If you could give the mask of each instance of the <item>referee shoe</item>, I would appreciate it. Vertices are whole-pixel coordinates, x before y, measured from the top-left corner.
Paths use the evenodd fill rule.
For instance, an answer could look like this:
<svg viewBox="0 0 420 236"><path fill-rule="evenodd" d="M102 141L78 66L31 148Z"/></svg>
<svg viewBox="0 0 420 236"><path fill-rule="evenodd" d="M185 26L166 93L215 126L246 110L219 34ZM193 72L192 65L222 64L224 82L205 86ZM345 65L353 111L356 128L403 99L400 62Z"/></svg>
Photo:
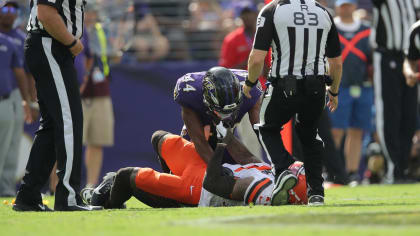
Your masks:
<svg viewBox="0 0 420 236"><path fill-rule="evenodd" d="M285 205L288 203L289 197L289 190L296 186L298 180L296 176L289 170L286 170L281 173L277 179L272 195L272 198L271 205L277 206L280 205Z"/></svg>
<svg viewBox="0 0 420 236"><path fill-rule="evenodd" d="M308 201L308 205L311 206L323 206L324 204L324 197L320 195L313 195L309 197Z"/></svg>
<svg viewBox="0 0 420 236"><path fill-rule="evenodd" d="M22 211L20 212L28 211L45 212L49 212L54 211L48 207L48 206L41 203L37 205L29 205L22 203L15 203L14 205L13 203L12 209L16 211Z"/></svg>

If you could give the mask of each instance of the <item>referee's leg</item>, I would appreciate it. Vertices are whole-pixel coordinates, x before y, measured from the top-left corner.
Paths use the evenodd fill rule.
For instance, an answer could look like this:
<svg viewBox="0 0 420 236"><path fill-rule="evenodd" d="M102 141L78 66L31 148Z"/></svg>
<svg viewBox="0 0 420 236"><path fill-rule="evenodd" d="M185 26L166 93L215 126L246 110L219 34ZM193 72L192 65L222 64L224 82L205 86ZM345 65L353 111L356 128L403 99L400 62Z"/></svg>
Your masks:
<svg viewBox="0 0 420 236"><path fill-rule="evenodd" d="M30 69L35 78L42 118L41 126L37 134L30 156L27 167L27 173L24 178L24 183L20 190L17 200L30 200L39 202L40 197L39 190L45 183L53 166L55 160L57 160L59 181L56 189L55 210L66 210L70 206L74 206L82 202L78 194L80 182L82 135L83 123L81 101L72 56L68 50L52 38L33 35L27 41L28 47L26 51L26 57Z"/></svg>
<svg viewBox="0 0 420 236"><path fill-rule="evenodd" d="M258 125L259 133L259 138L264 149L271 163L277 177L294 162L293 158L284 147L280 132L283 125L287 123L294 114L292 101L287 101L283 94L282 89L278 86L274 87L270 85L267 89L266 93L264 96L260 113L260 124Z"/></svg>
<svg viewBox="0 0 420 236"><path fill-rule="evenodd" d="M324 148L324 144L318 133L318 123L325 106L325 87L323 87L321 91L316 95L306 95L300 111L297 116L296 127L296 131L301 142L303 149L305 170L308 188L308 197L315 195L325 196L324 195L323 181L322 172Z"/></svg>
<svg viewBox="0 0 420 236"><path fill-rule="evenodd" d="M397 62L393 55L386 53L374 52L373 58L374 66L374 72L376 120L377 131L383 154L387 161L387 172L384 179L389 183L393 183L395 178L399 178L402 176L401 161L401 147L400 145L401 123L405 121L401 121L402 108L405 104L402 103L402 84L404 81L398 76L401 72L397 69Z"/></svg>

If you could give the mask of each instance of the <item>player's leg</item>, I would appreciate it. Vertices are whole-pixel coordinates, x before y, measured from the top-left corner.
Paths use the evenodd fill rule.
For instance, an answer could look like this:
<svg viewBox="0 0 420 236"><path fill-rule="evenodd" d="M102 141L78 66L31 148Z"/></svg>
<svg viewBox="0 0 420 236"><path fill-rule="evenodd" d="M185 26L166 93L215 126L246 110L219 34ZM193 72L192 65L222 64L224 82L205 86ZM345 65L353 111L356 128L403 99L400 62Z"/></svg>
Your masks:
<svg viewBox="0 0 420 236"><path fill-rule="evenodd" d="M201 193L202 183L205 173L206 165L193 165L186 168L182 176L172 175L173 174L160 173L149 168L141 168L137 171L135 179L135 186L141 190L160 197L169 198L182 203L188 204L197 205L199 201Z"/></svg>
<svg viewBox="0 0 420 236"><path fill-rule="evenodd" d="M197 165L205 165L205 162L201 158L196 151L193 143L185 139L178 135L175 135L165 131L156 131L152 136L151 142L156 152L158 153L161 163L163 170L168 169L175 175L181 176L185 170L188 166Z"/></svg>
<svg viewBox="0 0 420 236"><path fill-rule="evenodd" d="M340 93L338 96L338 99L340 103L337 109L333 113L329 113L331 118L332 124L332 134L336 148L339 150L341 146L342 140L344 136L345 131L349 126L350 119L352 112L352 105L353 99L350 95L349 88L341 88Z"/></svg>

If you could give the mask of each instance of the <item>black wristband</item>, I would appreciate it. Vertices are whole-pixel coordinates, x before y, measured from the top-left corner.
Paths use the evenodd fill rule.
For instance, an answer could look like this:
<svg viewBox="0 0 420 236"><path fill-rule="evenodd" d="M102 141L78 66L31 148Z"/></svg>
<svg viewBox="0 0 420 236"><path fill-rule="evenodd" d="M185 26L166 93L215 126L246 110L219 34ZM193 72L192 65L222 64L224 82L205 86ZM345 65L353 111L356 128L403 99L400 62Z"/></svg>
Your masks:
<svg viewBox="0 0 420 236"><path fill-rule="evenodd" d="M329 88L328 91L329 92L331 96L335 97L339 95L339 92L335 93L333 93Z"/></svg>
<svg viewBox="0 0 420 236"><path fill-rule="evenodd" d="M73 47L75 44L76 46L77 40L78 39L74 39L74 40L70 45L66 45L67 48L69 49Z"/></svg>
<svg viewBox="0 0 420 236"><path fill-rule="evenodd" d="M248 78L248 76L245 81L245 83L247 86L252 88L253 87L258 83L258 78L257 81L253 82L251 82Z"/></svg>

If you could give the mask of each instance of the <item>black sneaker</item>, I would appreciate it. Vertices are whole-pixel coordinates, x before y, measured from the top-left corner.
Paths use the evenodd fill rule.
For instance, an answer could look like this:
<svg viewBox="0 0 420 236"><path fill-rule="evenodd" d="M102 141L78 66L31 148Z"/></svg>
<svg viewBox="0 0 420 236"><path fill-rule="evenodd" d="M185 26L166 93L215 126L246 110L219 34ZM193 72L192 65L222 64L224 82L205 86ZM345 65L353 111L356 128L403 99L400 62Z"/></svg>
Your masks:
<svg viewBox="0 0 420 236"><path fill-rule="evenodd" d="M103 181L93 190L90 202L91 205L96 206L105 206L106 202L109 200L110 196L111 189L114 182L116 176L116 172L109 172L103 177Z"/></svg>
<svg viewBox="0 0 420 236"><path fill-rule="evenodd" d="M289 190L296 186L297 182L298 181L296 176L289 170L286 170L281 173L277 179L272 195L271 205L277 206L280 205L285 205L288 203L289 197Z"/></svg>
<svg viewBox="0 0 420 236"><path fill-rule="evenodd" d="M308 205L311 206L320 206L324 205L324 197L320 195L313 195L309 197L308 201Z"/></svg>
<svg viewBox="0 0 420 236"><path fill-rule="evenodd" d="M86 187L87 188L82 189L80 193L81 196L83 201L85 202L83 203L90 205L91 203L91 199L93 194L94 188L90 188Z"/></svg>
<svg viewBox="0 0 420 236"><path fill-rule="evenodd" d="M53 210L58 211L88 211L103 210L103 207L101 206L94 206L83 204L77 204L79 205L69 206L61 207L57 207Z"/></svg>
<svg viewBox="0 0 420 236"><path fill-rule="evenodd" d="M48 205L41 204L33 205L29 205L22 203L14 203L12 207L13 210L22 212L27 211L45 212L49 212L54 211L47 206Z"/></svg>

